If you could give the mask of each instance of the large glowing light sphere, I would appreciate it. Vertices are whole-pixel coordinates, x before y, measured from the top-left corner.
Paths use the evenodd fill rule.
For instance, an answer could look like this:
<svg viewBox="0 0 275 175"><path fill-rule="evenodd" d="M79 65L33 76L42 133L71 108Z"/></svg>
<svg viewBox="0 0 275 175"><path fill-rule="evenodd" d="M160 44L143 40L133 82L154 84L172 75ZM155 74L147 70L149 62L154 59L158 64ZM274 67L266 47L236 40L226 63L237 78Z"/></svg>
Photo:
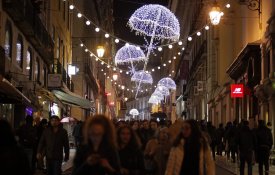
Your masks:
<svg viewBox="0 0 275 175"><path fill-rule="evenodd" d="M131 78L131 81L142 83L147 84L151 84L153 83L153 79L151 74L143 71L143 70L139 71L136 71Z"/></svg>
<svg viewBox="0 0 275 175"><path fill-rule="evenodd" d="M115 63L116 65L121 64L132 62L144 61L148 60L147 59L144 53L140 48L133 45L126 45L124 46L118 50L115 56Z"/></svg>
<svg viewBox="0 0 275 175"><path fill-rule="evenodd" d="M157 89L156 87L155 92L159 92L164 96L169 96L170 94L169 89L167 87L163 86L157 86Z"/></svg>
<svg viewBox="0 0 275 175"><path fill-rule="evenodd" d="M136 10L129 19L128 24L131 29L135 30L137 34L148 36L160 39L163 39L178 40L180 35L180 26L178 20L174 14L167 8L161 5L153 4L148 4L150 5L145 5Z"/></svg>
<svg viewBox="0 0 275 175"><path fill-rule="evenodd" d="M176 90L176 85L174 81L175 80L170 79L172 78L167 77L166 78L162 78L158 83L158 86L163 86L167 87L167 88L172 90Z"/></svg>

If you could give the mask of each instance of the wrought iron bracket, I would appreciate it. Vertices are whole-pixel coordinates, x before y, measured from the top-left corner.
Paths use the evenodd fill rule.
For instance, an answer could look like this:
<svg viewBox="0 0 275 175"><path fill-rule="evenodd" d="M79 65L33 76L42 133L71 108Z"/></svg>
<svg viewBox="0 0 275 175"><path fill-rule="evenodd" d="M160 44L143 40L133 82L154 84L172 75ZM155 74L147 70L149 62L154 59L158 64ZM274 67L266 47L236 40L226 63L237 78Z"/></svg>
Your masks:
<svg viewBox="0 0 275 175"><path fill-rule="evenodd" d="M240 3L246 5L249 10L254 11L258 11L259 16L260 16L262 12L261 7L261 0L240 0Z"/></svg>

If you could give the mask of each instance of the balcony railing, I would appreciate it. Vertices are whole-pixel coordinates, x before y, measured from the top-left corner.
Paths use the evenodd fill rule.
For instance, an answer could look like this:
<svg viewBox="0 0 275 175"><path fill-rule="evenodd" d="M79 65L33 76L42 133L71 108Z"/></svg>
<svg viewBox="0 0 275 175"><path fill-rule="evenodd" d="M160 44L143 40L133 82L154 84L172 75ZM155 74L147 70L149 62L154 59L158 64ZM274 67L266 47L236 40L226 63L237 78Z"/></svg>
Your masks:
<svg viewBox="0 0 275 175"><path fill-rule="evenodd" d="M38 15L37 9L35 8L34 7L30 0L2 0L3 8L3 10L7 12L10 17L11 17L15 24L20 30L27 38L33 46L40 54L46 63L50 64L54 63L53 62L53 56L54 44L52 39L50 35L46 29Z"/></svg>
<svg viewBox="0 0 275 175"><path fill-rule="evenodd" d="M73 92L74 90L74 85L70 77L67 73L62 64L57 60L56 59L54 64L53 71L53 72L57 74L61 74L62 76L62 80L66 85L68 88L69 89Z"/></svg>

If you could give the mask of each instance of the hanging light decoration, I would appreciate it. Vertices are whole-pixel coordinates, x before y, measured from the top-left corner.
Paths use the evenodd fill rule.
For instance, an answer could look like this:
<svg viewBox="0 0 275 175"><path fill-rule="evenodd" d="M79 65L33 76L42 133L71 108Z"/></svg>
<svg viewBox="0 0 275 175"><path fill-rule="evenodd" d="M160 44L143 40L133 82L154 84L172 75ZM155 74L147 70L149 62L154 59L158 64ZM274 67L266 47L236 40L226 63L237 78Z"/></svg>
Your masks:
<svg viewBox="0 0 275 175"><path fill-rule="evenodd" d="M163 86L157 86L156 90L155 91L155 92L159 92L164 96L169 96L170 94L169 89L167 87Z"/></svg>
<svg viewBox="0 0 275 175"><path fill-rule="evenodd" d="M164 78L163 78L158 82L158 86L162 86L167 87L167 88L172 90L176 90L176 85L174 81L175 80L170 79L172 78L166 77Z"/></svg>
<svg viewBox="0 0 275 175"><path fill-rule="evenodd" d="M114 73L113 76L113 80L116 81L117 81L118 77L118 74Z"/></svg>
<svg viewBox="0 0 275 175"><path fill-rule="evenodd" d="M142 83L147 84L151 84L153 83L153 79L150 73L147 73L142 70L143 71L136 71L131 78L131 81Z"/></svg>
<svg viewBox="0 0 275 175"><path fill-rule="evenodd" d="M105 50L103 46L98 46L97 49L97 54L99 58L102 58L104 56Z"/></svg>

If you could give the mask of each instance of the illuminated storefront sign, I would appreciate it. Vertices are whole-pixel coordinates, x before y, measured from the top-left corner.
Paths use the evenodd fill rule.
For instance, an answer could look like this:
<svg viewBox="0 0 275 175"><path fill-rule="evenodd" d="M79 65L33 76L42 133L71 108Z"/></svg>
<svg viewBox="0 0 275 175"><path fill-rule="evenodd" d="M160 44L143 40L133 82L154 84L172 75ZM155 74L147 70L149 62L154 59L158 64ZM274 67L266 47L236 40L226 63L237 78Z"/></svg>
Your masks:
<svg viewBox="0 0 275 175"><path fill-rule="evenodd" d="M231 87L231 97L234 98L243 98L244 96L244 85L242 84L232 84Z"/></svg>

